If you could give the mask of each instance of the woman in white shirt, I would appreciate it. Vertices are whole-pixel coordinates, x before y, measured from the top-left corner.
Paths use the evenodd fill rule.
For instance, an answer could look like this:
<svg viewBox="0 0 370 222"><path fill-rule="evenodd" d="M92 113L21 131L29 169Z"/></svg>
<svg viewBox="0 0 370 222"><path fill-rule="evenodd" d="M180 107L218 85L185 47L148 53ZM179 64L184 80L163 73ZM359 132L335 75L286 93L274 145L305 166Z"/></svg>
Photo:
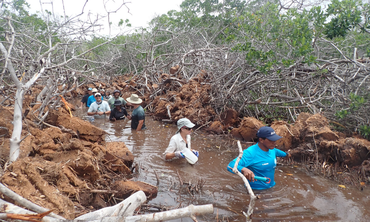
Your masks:
<svg viewBox="0 0 370 222"><path fill-rule="evenodd" d="M186 157L182 153L184 149L187 149L189 141L186 140L186 136L191 134L192 130L192 129L195 125L190 120L186 118L182 118L177 121L177 125L178 129L176 133L171 139L169 145L166 150L164 154L165 156L165 160L170 160L176 157L177 158L184 158ZM191 150L197 157L199 156L199 152L195 150Z"/></svg>

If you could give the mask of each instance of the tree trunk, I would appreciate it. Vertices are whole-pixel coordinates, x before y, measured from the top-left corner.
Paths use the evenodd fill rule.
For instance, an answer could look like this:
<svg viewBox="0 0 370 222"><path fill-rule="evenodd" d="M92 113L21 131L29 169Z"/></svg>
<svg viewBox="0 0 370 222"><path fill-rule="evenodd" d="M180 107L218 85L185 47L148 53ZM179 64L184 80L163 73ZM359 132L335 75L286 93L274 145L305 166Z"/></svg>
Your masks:
<svg viewBox="0 0 370 222"><path fill-rule="evenodd" d="M22 127L22 120L23 94L23 90L17 87L14 109L13 126L14 126L12 134L10 141L10 152L9 161L10 163L16 161L19 156L20 151L19 149L20 147Z"/></svg>

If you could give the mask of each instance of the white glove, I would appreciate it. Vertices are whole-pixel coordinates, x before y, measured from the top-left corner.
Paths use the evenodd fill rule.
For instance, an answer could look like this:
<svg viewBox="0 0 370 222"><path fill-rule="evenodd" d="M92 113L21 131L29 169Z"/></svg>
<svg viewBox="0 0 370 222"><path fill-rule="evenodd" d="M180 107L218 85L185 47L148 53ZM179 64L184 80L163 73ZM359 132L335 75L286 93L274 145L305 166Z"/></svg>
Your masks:
<svg viewBox="0 0 370 222"><path fill-rule="evenodd" d="M185 157L182 153L181 151L178 151L174 152L176 157L181 158L185 158Z"/></svg>

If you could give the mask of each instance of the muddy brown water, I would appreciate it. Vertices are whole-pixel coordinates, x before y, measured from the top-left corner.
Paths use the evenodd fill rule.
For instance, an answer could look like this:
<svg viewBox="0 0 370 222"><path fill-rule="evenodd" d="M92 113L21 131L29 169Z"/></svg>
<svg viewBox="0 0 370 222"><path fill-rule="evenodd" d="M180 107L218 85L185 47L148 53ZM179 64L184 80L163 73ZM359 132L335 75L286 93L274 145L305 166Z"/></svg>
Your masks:
<svg viewBox="0 0 370 222"><path fill-rule="evenodd" d="M139 169L134 175L134 180L138 180L158 186L158 195L148 203L149 205L166 207L172 209L191 205L214 204L214 215L198 216L198 221L245 221L242 211L246 212L249 202L249 196L241 179L236 175L230 173L225 169L229 162L238 155L237 146L221 147L225 142L223 138L198 131L192 134L192 148L200 152L199 162L192 166L184 160L180 160L169 162L163 160L163 154L171 138L176 132L176 125L153 120L150 116L146 116L146 123L147 129L141 132L131 131L130 122L111 122L107 119L95 119L93 124L105 130L108 134L106 141L123 141L132 152ZM370 190L366 187L362 192L357 188L348 186L341 188L338 183L322 177L308 174L298 166L277 166L276 173L276 186L270 189L262 191L255 191L255 194L260 196L255 205L253 221L370 221ZM183 188L179 189L179 180L178 173L184 182L190 182L196 185L202 178L205 183L199 194L195 192L193 196ZM80 117L85 116L86 109L77 111ZM175 221L191 222L191 218L183 218ZM159 178L159 184L157 184L156 172Z"/></svg>

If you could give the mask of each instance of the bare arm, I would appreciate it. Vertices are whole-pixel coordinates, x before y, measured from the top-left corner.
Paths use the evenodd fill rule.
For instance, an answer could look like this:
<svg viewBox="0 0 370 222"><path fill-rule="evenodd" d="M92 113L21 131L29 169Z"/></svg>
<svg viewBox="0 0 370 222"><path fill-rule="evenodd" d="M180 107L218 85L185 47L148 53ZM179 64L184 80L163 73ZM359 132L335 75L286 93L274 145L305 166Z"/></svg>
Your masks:
<svg viewBox="0 0 370 222"><path fill-rule="evenodd" d="M139 125L138 123L137 131L140 131L142 128L144 121L145 120L139 120Z"/></svg>
<svg viewBox="0 0 370 222"><path fill-rule="evenodd" d="M171 159L175 157L175 153L166 153L165 158L167 160Z"/></svg>
<svg viewBox="0 0 370 222"><path fill-rule="evenodd" d="M94 112L90 112L86 113L90 116L99 114L98 113L97 111L92 111Z"/></svg>
<svg viewBox="0 0 370 222"><path fill-rule="evenodd" d="M253 182L255 181L254 177L255 177L254 173L250 170L247 168L245 167L241 170L241 174L242 172L243 174L248 180Z"/></svg>

